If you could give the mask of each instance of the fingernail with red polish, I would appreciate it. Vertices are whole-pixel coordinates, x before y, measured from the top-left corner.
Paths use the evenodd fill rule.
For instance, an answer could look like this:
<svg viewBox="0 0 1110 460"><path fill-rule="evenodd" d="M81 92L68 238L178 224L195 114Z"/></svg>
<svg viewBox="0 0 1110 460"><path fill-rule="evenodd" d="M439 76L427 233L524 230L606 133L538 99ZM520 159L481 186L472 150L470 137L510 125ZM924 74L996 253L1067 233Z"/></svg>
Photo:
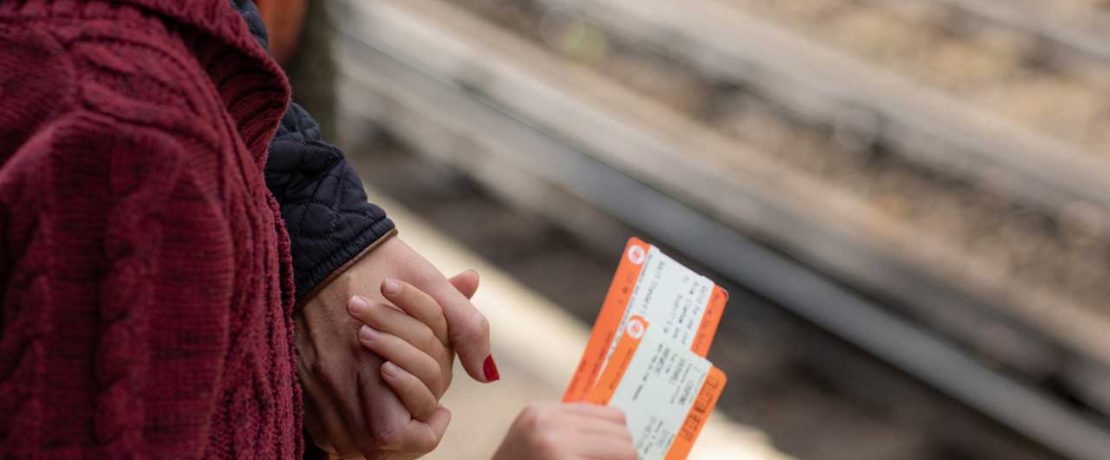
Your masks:
<svg viewBox="0 0 1110 460"><path fill-rule="evenodd" d="M500 376L495 362L491 354L485 360L483 364L483 372L485 377L488 382L493 382L499 380Z"/></svg>
<svg viewBox="0 0 1110 460"><path fill-rule="evenodd" d="M382 290L383 294L391 296L399 293L401 289L400 282L392 278L388 278L383 281L382 286Z"/></svg>

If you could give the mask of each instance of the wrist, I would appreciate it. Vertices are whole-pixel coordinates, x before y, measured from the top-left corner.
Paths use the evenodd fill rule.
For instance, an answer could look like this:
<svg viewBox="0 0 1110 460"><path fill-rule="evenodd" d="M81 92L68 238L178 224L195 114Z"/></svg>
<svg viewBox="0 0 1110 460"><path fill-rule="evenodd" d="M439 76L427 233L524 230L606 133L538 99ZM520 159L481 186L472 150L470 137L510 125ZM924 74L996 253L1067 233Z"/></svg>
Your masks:
<svg viewBox="0 0 1110 460"><path fill-rule="evenodd" d="M339 276L356 264L367 255L394 237L400 232L395 228L393 228L334 270L319 283L306 295L299 300L296 311L300 311L300 307L307 303L327 287L333 281Z"/></svg>

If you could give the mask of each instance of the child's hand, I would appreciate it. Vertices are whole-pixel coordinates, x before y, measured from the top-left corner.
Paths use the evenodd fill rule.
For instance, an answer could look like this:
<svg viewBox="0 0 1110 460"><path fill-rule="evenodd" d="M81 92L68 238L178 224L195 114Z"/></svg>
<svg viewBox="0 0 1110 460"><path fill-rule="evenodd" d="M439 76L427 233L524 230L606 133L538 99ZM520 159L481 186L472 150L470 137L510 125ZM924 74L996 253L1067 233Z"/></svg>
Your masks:
<svg viewBox="0 0 1110 460"><path fill-rule="evenodd" d="M408 283L388 278L380 286L383 296L402 310L383 304L373 304L358 296L352 297L348 312L365 324L358 330L359 342L385 360L380 369L381 377L395 392L414 418L424 421L440 409L438 402L451 383L454 354L451 349L446 320L439 304L431 297Z"/></svg>
<svg viewBox="0 0 1110 460"><path fill-rule="evenodd" d="M492 460L516 460L520 459L551 460L591 459L602 460L637 460L637 454L623 414L619 409L583 403L563 404L554 403L544 404L533 403L518 416Z"/></svg>

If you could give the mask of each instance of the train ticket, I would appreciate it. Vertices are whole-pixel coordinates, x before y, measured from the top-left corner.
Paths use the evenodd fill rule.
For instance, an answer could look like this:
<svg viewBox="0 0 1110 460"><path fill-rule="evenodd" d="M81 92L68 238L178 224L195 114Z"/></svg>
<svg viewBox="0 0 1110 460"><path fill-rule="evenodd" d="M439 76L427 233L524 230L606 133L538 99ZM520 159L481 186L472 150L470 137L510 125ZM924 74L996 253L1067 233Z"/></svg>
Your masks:
<svg viewBox="0 0 1110 460"><path fill-rule="evenodd" d="M597 381L584 398L587 402L618 407L624 412L640 460L680 460L686 457L717 401L726 382L725 375L704 358L677 342L662 328L652 324L642 316L635 315L629 318L611 358Z"/></svg>
<svg viewBox="0 0 1110 460"><path fill-rule="evenodd" d="M635 238L630 238L589 339L586 350L564 395L565 402L580 401L587 393L610 358L630 317L640 315L654 326L660 334L703 357L707 355L728 298L727 292L708 279L683 266L655 247Z"/></svg>

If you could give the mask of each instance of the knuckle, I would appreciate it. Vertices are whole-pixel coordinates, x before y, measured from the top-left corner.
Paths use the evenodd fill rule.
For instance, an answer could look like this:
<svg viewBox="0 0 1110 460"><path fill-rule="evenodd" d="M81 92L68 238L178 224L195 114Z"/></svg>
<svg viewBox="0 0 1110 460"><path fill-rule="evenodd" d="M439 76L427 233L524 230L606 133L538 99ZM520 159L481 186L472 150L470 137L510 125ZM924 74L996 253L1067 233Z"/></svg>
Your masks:
<svg viewBox="0 0 1110 460"><path fill-rule="evenodd" d="M490 325L486 317L479 312L475 311L457 332L457 339L466 343L476 343L487 340L489 336Z"/></svg>
<svg viewBox="0 0 1110 460"><path fill-rule="evenodd" d="M427 403L426 409L421 411L422 412L417 418L422 422L426 424L434 417L439 409L439 403L431 398ZM429 429L428 432L431 435L430 438L435 439L439 439L443 435L434 433L435 430ZM432 446L434 447L434 442Z"/></svg>
<svg viewBox="0 0 1110 460"><path fill-rule="evenodd" d="M342 374L337 371L338 366L328 360L322 360L314 361L310 366L311 371L315 376L325 390L334 394L338 392L345 385L342 381Z"/></svg>
<svg viewBox="0 0 1110 460"><path fill-rule="evenodd" d="M614 407L605 407L612 415L614 419L619 423L623 425L627 425L627 419L624 411Z"/></svg>
<svg viewBox="0 0 1110 460"><path fill-rule="evenodd" d="M420 289L413 287L413 289L409 290L411 302L418 305L428 307L435 306L437 310L439 309L438 302L428 293Z"/></svg>
<svg viewBox="0 0 1110 460"><path fill-rule="evenodd" d="M552 430L546 430L534 433L533 440L533 444L536 449L541 452L552 453L558 453L562 448L558 433Z"/></svg>
<svg viewBox="0 0 1110 460"><path fill-rule="evenodd" d="M429 325L431 328L436 339L446 346L451 346L451 340L449 335L450 327L448 322L441 314L438 317L429 321Z"/></svg>
<svg viewBox="0 0 1110 460"><path fill-rule="evenodd" d="M443 436L441 435L438 436L434 435L432 437L432 441L428 449L424 453L430 452L436 449L441 443Z"/></svg>
<svg viewBox="0 0 1110 460"><path fill-rule="evenodd" d="M634 440L630 431L624 430L621 434L621 440L626 443L626 444L634 454L635 453Z"/></svg>
<svg viewBox="0 0 1110 460"><path fill-rule="evenodd" d="M372 427L370 429L369 437L373 444L383 449L393 450L402 446L405 438L404 425L395 420L393 421L388 421L381 425Z"/></svg>
<svg viewBox="0 0 1110 460"><path fill-rule="evenodd" d="M445 393L448 384L443 373L438 370L430 375L428 383L429 390L435 395L440 395Z"/></svg>
<svg viewBox="0 0 1110 460"><path fill-rule="evenodd" d="M416 346L430 356L434 357L443 355L445 347L435 335L429 327L421 327L415 340L417 341Z"/></svg>
<svg viewBox="0 0 1110 460"><path fill-rule="evenodd" d="M527 428L532 429L538 425L542 410L538 403L530 403L521 413L518 418L520 423Z"/></svg>
<svg viewBox="0 0 1110 460"><path fill-rule="evenodd" d="M412 449L415 453L422 456L423 455L431 452L437 448L443 438L432 434L428 434Z"/></svg>
<svg viewBox="0 0 1110 460"><path fill-rule="evenodd" d="M428 433L416 448L417 453L421 455L426 454L436 449L442 440L442 436L431 433Z"/></svg>
<svg viewBox="0 0 1110 460"><path fill-rule="evenodd" d="M556 419L550 406L540 403L532 403L522 412L521 417L523 423L533 434L553 430Z"/></svg>
<svg viewBox="0 0 1110 460"><path fill-rule="evenodd" d="M488 338L490 330L490 324L487 318L483 314L479 313L475 313L476 319L476 323L475 330L477 331L479 338Z"/></svg>
<svg viewBox="0 0 1110 460"><path fill-rule="evenodd" d="M434 401L423 401L416 406L412 412L413 417L418 420L426 420L434 413L437 406Z"/></svg>

